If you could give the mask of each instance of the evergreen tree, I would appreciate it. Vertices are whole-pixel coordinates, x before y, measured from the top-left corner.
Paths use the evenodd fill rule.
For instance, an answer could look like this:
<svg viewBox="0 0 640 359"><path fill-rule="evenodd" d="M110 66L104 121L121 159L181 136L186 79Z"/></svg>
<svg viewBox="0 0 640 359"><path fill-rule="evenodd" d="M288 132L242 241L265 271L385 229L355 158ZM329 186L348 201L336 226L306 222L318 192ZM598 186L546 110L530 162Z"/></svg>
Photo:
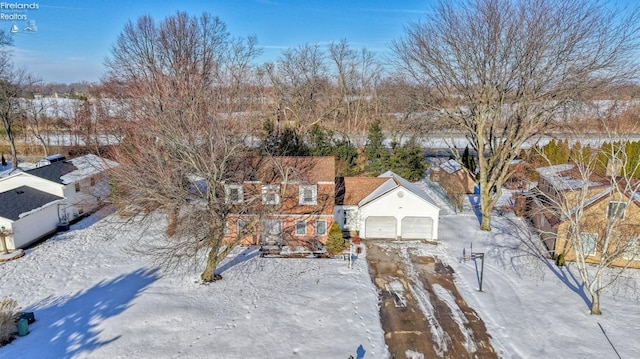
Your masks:
<svg viewBox="0 0 640 359"><path fill-rule="evenodd" d="M334 149L332 143L333 132L322 129L317 123L312 128L309 135L310 139L310 152L312 156L328 156L334 154Z"/></svg>
<svg viewBox="0 0 640 359"><path fill-rule="evenodd" d="M334 222L331 226L328 233L328 238L325 246L330 253L335 255L341 252L349 246L348 242L344 238L341 230L337 222Z"/></svg>
<svg viewBox="0 0 640 359"><path fill-rule="evenodd" d="M640 141L627 141L625 144L625 150L624 150L626 158L625 165L625 170L631 177L636 178L640 178L640 167L638 162L640 161Z"/></svg>
<svg viewBox="0 0 640 359"><path fill-rule="evenodd" d="M333 153L336 157L336 166L337 176L351 176L359 173L358 162L357 164L358 155L357 148L347 139L343 138L335 141L333 147Z"/></svg>
<svg viewBox="0 0 640 359"><path fill-rule="evenodd" d="M276 129L272 121L266 120L263 124L263 129L260 148L260 152L262 155L285 156L306 156L310 155L310 151L308 147L305 143L302 137L296 129L291 127L286 127L281 130Z"/></svg>
<svg viewBox="0 0 640 359"><path fill-rule="evenodd" d="M397 142L392 143L392 151L390 161L390 169L402 177L410 181L417 181L421 179L426 169L426 163L424 160L424 155L422 149L416 141L413 139L400 146Z"/></svg>
<svg viewBox="0 0 640 359"><path fill-rule="evenodd" d="M372 175L376 176L386 171L389 167L389 150L383 145L384 137L380 125L380 121L376 120L370 127L365 148L365 155L367 159L367 163L365 170Z"/></svg>
<svg viewBox="0 0 640 359"><path fill-rule="evenodd" d="M468 144L465 148L465 149L461 158L462 163L460 164L466 168L473 174L477 173L476 172L476 166L475 157L471 155L469 149L469 148Z"/></svg>
<svg viewBox="0 0 640 359"><path fill-rule="evenodd" d="M557 143L555 139L551 139L551 141L544 146L543 145L542 152L549 163L550 165L554 165L557 164L556 159L558 148L558 147Z"/></svg>
<svg viewBox="0 0 640 359"><path fill-rule="evenodd" d="M606 173L608 161L607 153L612 153L614 144L608 142L604 142L600 148L596 157L594 172L600 175L604 176Z"/></svg>
<svg viewBox="0 0 640 359"><path fill-rule="evenodd" d="M295 128L291 127L285 127L281 132L278 138L278 150L276 155L285 156L308 156L311 154L309 148L305 143L303 138Z"/></svg>
<svg viewBox="0 0 640 359"><path fill-rule="evenodd" d="M264 155L269 154L276 145L277 141L277 136L275 126L271 120L267 119L263 123L262 133L261 131L260 135L261 142L260 145L260 153Z"/></svg>
<svg viewBox="0 0 640 359"><path fill-rule="evenodd" d="M570 152L568 139L563 139L563 140L559 142L556 151L555 160L555 164L564 164L569 163Z"/></svg>

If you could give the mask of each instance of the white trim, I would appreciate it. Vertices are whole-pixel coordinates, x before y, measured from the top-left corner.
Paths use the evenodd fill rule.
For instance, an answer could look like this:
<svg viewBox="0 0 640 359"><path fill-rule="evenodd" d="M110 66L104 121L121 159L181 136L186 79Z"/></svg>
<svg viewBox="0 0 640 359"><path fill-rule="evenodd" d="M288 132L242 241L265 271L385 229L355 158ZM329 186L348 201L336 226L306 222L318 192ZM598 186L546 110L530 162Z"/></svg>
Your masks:
<svg viewBox="0 0 640 359"><path fill-rule="evenodd" d="M302 205L317 205L318 191L317 185L299 185L299 204ZM305 192L308 190L312 191L311 192L311 198L310 200L306 200Z"/></svg>
<svg viewBox="0 0 640 359"><path fill-rule="evenodd" d="M326 220L320 219L316 219L315 224L315 234L318 235L326 235L328 234L328 230L327 225L328 221ZM323 233L319 233L318 228L318 223L320 222L324 222L324 231Z"/></svg>
<svg viewBox="0 0 640 359"><path fill-rule="evenodd" d="M307 234L307 221L304 219L296 219L295 222L294 226L295 231L294 231L296 236L306 236ZM298 230L298 226L299 222L302 222L304 225L304 233L299 233Z"/></svg>
<svg viewBox="0 0 640 359"><path fill-rule="evenodd" d="M280 195L279 193L280 189L280 185L276 185L270 184L272 185L262 185L262 204L269 205L278 205L280 202ZM273 194L273 199L269 199L268 196L270 195Z"/></svg>
<svg viewBox="0 0 640 359"><path fill-rule="evenodd" d="M225 202L227 203L236 204L243 203L244 199L244 190L242 185L236 184L226 184L224 185L225 197ZM237 193L238 197L236 200L232 200L231 197L231 190L235 190L239 191Z"/></svg>

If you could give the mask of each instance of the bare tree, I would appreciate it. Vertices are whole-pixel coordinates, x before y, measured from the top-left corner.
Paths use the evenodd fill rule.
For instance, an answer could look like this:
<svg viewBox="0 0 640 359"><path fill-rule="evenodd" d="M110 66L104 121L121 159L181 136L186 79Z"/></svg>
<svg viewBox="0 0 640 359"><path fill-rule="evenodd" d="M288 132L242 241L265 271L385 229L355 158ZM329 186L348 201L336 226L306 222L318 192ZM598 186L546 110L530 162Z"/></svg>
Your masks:
<svg viewBox="0 0 640 359"><path fill-rule="evenodd" d="M335 110L335 103L327 97L331 85L326 55L318 44L306 44L295 48L286 50L276 63L267 63L264 67L264 73L268 76L270 84L273 88L274 101L277 105L275 112L277 125L281 124L295 128L301 128L303 132L315 124L319 123Z"/></svg>
<svg viewBox="0 0 640 359"><path fill-rule="evenodd" d="M25 99L22 103L22 112L25 118L25 126L27 130L35 139L42 149L43 155L45 157L49 155L50 135L49 133L51 129L51 121L47 116L47 110L50 103L43 99Z"/></svg>
<svg viewBox="0 0 640 359"><path fill-rule="evenodd" d="M540 186L545 188L538 191L544 204L539 208L540 214L546 214L559 220L555 226L541 230L542 237L554 243L555 253L564 260L574 262L585 289L591 297L591 314L601 314L601 293L616 282L630 266L637 267L640 263L640 179L634 177L640 167L640 163L636 158L632 158L625 148L626 138L615 132L608 132L607 137L612 142L598 149L582 148L573 154L574 164L551 166L542 170L545 174ZM598 174L600 168L606 168L605 174ZM547 168L556 170L550 173Z"/></svg>
<svg viewBox="0 0 640 359"><path fill-rule="evenodd" d="M225 226L230 215L251 211L256 201L244 201L247 207L243 209L225 200L224 183L253 170L243 159L246 155L246 119L233 116L238 103L237 87L244 86L244 72L249 70L249 62L256 54L251 41L244 48L237 40L231 43L225 25L221 20L205 13L196 18L180 12L157 23L149 16L140 17L136 23L129 22L120 35L106 63L108 70L107 79L123 97L122 102L129 114L128 130L116 155L120 165L114 171L114 201L121 210L131 212L144 222L153 221L155 211L168 215L167 239L152 249L166 265L189 259L197 260L203 252L206 257L206 267L200 276L205 283L218 279L215 270L219 263L242 237L242 233L225 242ZM229 76L228 66L232 66L235 74ZM247 231L256 225L256 220L246 227Z"/></svg>
<svg viewBox="0 0 640 359"><path fill-rule="evenodd" d="M22 124L20 120L24 118L22 114L21 97L26 96L26 89L33 85L36 81L32 76L23 69L16 69L11 61L11 52L6 47L12 44L12 40L6 32L0 30L0 119L2 123L4 131L11 148L12 162L13 168L17 168L18 163L17 159L16 136L17 126Z"/></svg>
<svg viewBox="0 0 640 359"><path fill-rule="evenodd" d="M371 123L382 116L383 111L381 102L376 89L380 85L383 67L376 59L373 53L364 49L358 51L351 48L345 39L339 42L330 44L329 51L329 58L336 72L336 95L337 110L333 112L333 124L326 123L331 128L342 128L342 132L350 135L359 134L364 137Z"/></svg>
<svg viewBox="0 0 640 359"><path fill-rule="evenodd" d="M422 101L428 108L438 104L455 129L465 135L471 147L477 152L482 216L481 229L490 231L492 210L501 194L501 186L509 175L509 165L525 142L550 127L559 114L571 104L598 98L607 87L636 77L638 66L637 62L639 11L615 11L597 1L567 0L460 0L456 1L440 1L424 22L409 25L405 37L393 44L400 70L428 89L435 98Z"/></svg>
<svg viewBox="0 0 640 359"><path fill-rule="evenodd" d="M21 103L25 97L32 98L25 90L37 81L28 73L23 69L14 69L10 63L4 66L0 65L0 118L7 138L11 148L12 162L12 167L17 169L18 163L17 157L16 136L19 128L25 125L24 121L23 107Z"/></svg>

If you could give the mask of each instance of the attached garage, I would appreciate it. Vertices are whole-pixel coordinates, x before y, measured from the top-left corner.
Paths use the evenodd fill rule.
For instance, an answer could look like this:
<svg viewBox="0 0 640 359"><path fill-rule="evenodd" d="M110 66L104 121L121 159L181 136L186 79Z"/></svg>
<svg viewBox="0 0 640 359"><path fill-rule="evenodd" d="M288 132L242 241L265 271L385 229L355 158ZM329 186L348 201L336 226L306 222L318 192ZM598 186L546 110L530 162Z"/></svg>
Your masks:
<svg viewBox="0 0 640 359"><path fill-rule="evenodd" d="M389 216L372 216L366 218L365 222L365 238L396 238L396 218Z"/></svg>
<svg viewBox="0 0 640 359"><path fill-rule="evenodd" d="M433 219L429 217L409 217L411 216L402 218L401 225L401 237L404 239L432 239L433 235Z"/></svg>
<svg viewBox="0 0 640 359"><path fill-rule="evenodd" d="M377 239L430 240L438 240L438 229L439 209L423 190L394 174L390 174L390 178L358 203L360 236L364 239Z"/></svg>

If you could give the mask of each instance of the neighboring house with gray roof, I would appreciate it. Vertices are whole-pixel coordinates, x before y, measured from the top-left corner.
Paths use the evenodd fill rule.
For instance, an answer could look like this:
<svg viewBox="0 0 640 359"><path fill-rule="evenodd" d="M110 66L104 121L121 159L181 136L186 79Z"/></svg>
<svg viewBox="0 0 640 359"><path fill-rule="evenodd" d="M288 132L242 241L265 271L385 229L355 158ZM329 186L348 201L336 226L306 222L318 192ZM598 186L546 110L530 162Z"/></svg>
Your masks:
<svg viewBox="0 0 640 359"><path fill-rule="evenodd" d="M86 213L92 212L109 193L109 185L104 173L107 169L115 167L117 163L97 156L92 154L82 156L64 161L56 162L26 171L26 173L61 185L63 186L63 193L57 195L62 195L66 200L67 206L65 210L66 221L72 221Z"/></svg>
<svg viewBox="0 0 640 359"><path fill-rule="evenodd" d="M9 250L25 247L43 237L55 231L59 223L58 213L60 205L64 204L64 198L27 186L21 186L0 193L0 226L7 230L11 233L6 242Z"/></svg>
<svg viewBox="0 0 640 359"><path fill-rule="evenodd" d="M104 172L109 168L116 166L115 162L103 159L94 155L86 155L74 159L56 162L0 178L0 225L11 231L12 235L8 239L8 248L23 248L74 220L97 209L109 192L109 186Z"/></svg>

